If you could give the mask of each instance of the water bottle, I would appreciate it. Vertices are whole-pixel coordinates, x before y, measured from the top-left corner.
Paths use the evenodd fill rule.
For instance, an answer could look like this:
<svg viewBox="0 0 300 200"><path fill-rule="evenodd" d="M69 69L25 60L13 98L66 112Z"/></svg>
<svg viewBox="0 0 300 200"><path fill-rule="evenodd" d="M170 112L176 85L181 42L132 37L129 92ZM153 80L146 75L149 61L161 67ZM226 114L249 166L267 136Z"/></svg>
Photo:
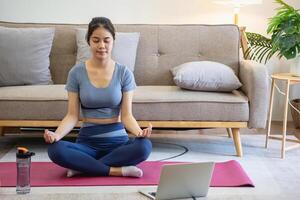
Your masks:
<svg viewBox="0 0 300 200"><path fill-rule="evenodd" d="M31 160L31 156L35 155L35 153L33 152L31 152L27 149L23 147L19 147L18 146L16 155L17 173L17 179L16 190L17 194L25 194L30 192L30 170Z"/></svg>

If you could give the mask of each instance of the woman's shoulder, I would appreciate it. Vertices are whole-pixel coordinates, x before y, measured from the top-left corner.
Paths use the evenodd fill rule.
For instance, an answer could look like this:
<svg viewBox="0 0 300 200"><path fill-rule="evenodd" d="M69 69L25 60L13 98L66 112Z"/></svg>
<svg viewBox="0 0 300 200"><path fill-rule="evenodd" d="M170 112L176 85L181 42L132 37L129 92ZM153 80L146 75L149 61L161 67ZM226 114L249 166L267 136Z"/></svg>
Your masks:
<svg viewBox="0 0 300 200"><path fill-rule="evenodd" d="M120 74L124 75L126 73L133 73L131 71L126 65L118 63L117 61L116 64L117 65L115 65L117 69L120 73Z"/></svg>
<svg viewBox="0 0 300 200"><path fill-rule="evenodd" d="M80 62L81 63L77 63L70 69L69 74L79 74L83 72L85 65L84 63Z"/></svg>
<svg viewBox="0 0 300 200"><path fill-rule="evenodd" d="M85 63L81 62L77 63L71 68L71 70L76 71L83 70L85 66Z"/></svg>

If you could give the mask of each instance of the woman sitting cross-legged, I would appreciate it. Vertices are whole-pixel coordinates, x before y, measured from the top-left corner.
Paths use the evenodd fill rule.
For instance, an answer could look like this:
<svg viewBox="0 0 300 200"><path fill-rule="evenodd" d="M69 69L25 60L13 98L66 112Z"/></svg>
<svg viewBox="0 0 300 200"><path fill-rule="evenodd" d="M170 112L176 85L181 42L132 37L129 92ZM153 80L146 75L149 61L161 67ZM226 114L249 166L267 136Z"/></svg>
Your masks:
<svg viewBox="0 0 300 200"><path fill-rule="evenodd" d="M115 38L115 31L114 27L109 19L102 17L94 17L89 24L86 38L93 56L84 63L77 64L70 70L65 88L68 92L68 112L54 133L46 129L44 135L45 142L49 143L48 154L51 160L58 165L68 169L67 176L70 177L78 173L83 173L98 176L123 176L140 177L144 174L136 165L147 159L152 149L152 145L149 139L152 129L152 125L145 129L141 129L132 114L132 105L133 91L136 87L133 73L125 66L112 60L111 54ZM80 107L81 108L83 119L83 123L75 143L60 140L72 130L79 120ZM126 129L137 137L133 139L129 139Z"/></svg>

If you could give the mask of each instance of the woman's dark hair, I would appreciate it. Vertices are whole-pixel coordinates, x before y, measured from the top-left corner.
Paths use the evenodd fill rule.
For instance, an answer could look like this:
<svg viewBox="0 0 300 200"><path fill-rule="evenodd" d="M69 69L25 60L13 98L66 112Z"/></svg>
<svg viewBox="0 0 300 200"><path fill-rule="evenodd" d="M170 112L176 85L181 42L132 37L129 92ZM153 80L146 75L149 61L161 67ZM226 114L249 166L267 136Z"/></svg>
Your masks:
<svg viewBox="0 0 300 200"><path fill-rule="evenodd" d="M110 32L114 40L115 40L115 29L110 19L103 17L93 17L88 26L88 30L86 36L86 40L89 45L89 41L92 34L97 28L102 27L106 29L106 30Z"/></svg>

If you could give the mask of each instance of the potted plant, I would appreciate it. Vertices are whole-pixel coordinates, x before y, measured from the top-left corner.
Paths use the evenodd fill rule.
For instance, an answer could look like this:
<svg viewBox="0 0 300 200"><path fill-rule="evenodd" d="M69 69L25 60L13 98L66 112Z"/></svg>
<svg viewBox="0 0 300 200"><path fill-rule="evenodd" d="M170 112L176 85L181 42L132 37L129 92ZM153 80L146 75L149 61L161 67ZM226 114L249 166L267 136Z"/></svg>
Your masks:
<svg viewBox="0 0 300 200"><path fill-rule="evenodd" d="M299 9L297 10L291 6L287 4L282 0L274 0L282 7L277 8L277 12L275 16L270 19L267 31L268 34L271 34L272 52L276 53L277 51L279 57L284 57L289 60L290 58L294 61L291 68L291 73L296 76L300 76L300 16Z"/></svg>
<svg viewBox="0 0 300 200"><path fill-rule="evenodd" d="M245 58L262 62L264 59L264 64L275 54L281 58L282 56L289 60L293 60L294 62L292 69L297 71L293 74L300 76L300 15L299 10L294 9L293 7L287 4L282 0L276 0L274 1L282 6L277 9L277 14L270 19L269 24L267 29L267 33L271 35L271 39L265 37L259 34L255 33L251 33L247 32L246 35L250 46L245 53Z"/></svg>
<svg viewBox="0 0 300 200"><path fill-rule="evenodd" d="M267 34L271 34L271 39L265 37L259 34L255 33L246 33L247 38L250 46L245 53L245 58L262 62L266 63L275 53L281 58L282 56L291 61L291 73L295 76L300 76L300 17L299 8L298 10L287 4L282 0L276 0L274 1L282 6L277 8L277 12L275 16L270 19L267 30ZM300 115L298 112L300 109L300 99L293 99L291 102L294 108L291 109L291 113L293 118L294 124L296 128L300 128ZM297 110L293 109L296 108Z"/></svg>
<svg viewBox="0 0 300 200"><path fill-rule="evenodd" d="M281 0L277 0L275 1L281 5L281 7L277 9L278 11L276 15L270 19L269 25L267 31L267 33L271 34L272 52L277 52L280 57L284 56L287 60L291 59L292 63L290 71L294 76L300 76L300 15L299 10L294 9L293 7L287 4ZM300 122L299 113L295 109L291 109L291 111L295 127L299 129ZM300 99L294 99L290 102L295 108L299 110L300 106Z"/></svg>

